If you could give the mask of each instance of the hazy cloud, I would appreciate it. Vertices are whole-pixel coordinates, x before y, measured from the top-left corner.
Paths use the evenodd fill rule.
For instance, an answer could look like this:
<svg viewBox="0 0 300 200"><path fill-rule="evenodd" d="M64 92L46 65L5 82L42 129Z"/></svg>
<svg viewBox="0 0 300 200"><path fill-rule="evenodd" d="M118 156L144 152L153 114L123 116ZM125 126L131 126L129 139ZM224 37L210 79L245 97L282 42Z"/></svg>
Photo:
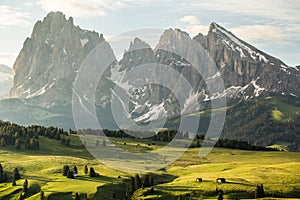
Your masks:
<svg viewBox="0 0 300 200"><path fill-rule="evenodd" d="M19 26L26 27L32 25L28 22L29 16L29 14L24 12L19 11L19 10L12 7L7 6L3 5L0 5L0 28L3 28L9 26Z"/></svg>
<svg viewBox="0 0 300 200"><path fill-rule="evenodd" d="M266 43L275 43L280 44L287 43L288 35L288 33L281 27L266 25L244 25L246 26L241 26L229 29L237 36L246 41L263 41Z"/></svg>
<svg viewBox="0 0 300 200"><path fill-rule="evenodd" d="M203 33L203 34L207 33L208 29L208 26L201 25L200 22L196 16L193 16L189 15L181 18L180 19L181 22L187 23L187 24L183 29L189 33L193 36L197 35L199 33Z"/></svg>
<svg viewBox="0 0 300 200"><path fill-rule="evenodd" d="M298 14L300 9L300 2L296 0L287 0L283 1L267 0L254 1L248 0L240 1L242 0L229 0L225 1L221 0L199 1L191 0L185 0L180 3L182 7L187 8L187 7L199 10L206 10L217 11L227 13L240 14L252 16L257 16L269 18L289 20L300 20L300 15Z"/></svg>

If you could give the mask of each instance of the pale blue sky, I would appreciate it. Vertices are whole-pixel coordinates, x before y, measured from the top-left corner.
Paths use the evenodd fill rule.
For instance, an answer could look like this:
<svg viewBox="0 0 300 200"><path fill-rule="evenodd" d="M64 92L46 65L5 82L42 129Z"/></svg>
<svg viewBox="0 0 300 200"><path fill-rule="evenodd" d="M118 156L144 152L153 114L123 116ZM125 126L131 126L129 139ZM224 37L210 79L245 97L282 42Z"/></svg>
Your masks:
<svg viewBox="0 0 300 200"><path fill-rule="evenodd" d="M112 0L31 0L27 1L21 0L0 0L0 64L5 64L12 66L16 56L21 49L25 38L30 36L34 23L38 20L43 18L49 11L61 11L65 13L67 17L73 16L75 24L85 29L92 30L103 33L105 37L141 28L179 28L189 33L193 36L200 32L206 35L210 22L216 22L232 32L249 43L270 54L279 58L289 65L300 65L300 1L298 0L230 0L176 0L120 0L116 1Z"/></svg>

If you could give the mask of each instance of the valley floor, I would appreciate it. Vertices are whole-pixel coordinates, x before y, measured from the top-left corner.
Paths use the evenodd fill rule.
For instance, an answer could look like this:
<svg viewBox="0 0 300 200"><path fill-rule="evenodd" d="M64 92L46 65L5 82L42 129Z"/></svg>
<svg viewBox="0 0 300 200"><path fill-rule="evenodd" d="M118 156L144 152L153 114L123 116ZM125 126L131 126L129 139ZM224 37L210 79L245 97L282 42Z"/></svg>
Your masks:
<svg viewBox="0 0 300 200"><path fill-rule="evenodd" d="M154 193L149 193L150 188L140 189L135 192L131 199L217 199L216 189L224 191L224 199L253 199L255 191L257 185L263 184L266 196L272 199L276 198L285 199L300 199L300 152L263 152L236 150L220 148L215 148L204 158L199 158L199 148L192 148L187 150L181 158L167 167L159 171L149 172L149 176L154 178ZM30 189L25 194L26 199L31 200L40 199L40 190L44 191L45 195L48 199L74 199L76 192L80 194L82 199L86 192L88 199L104 200L116 198L120 200L124 198L129 177L135 175L114 170L107 167L92 157L80 144L80 140L75 136L71 136L73 142L70 147L63 146L55 141L40 136L41 150L37 151L22 150L18 151L11 147L0 148L0 163L11 178L13 169L17 167L21 174L21 179L16 182L18 186L12 186L12 180L0 184L0 200L19 199L23 186L24 179L28 179ZM139 140L119 139L113 139L120 144L127 143L126 148L136 148L140 149L151 148L159 148L160 144L150 147ZM77 166L79 174L74 180L62 176L62 165ZM85 165L93 167L101 176L91 178L83 173ZM225 178L227 183L216 183L216 178ZM195 178L202 178L203 182L197 182Z"/></svg>

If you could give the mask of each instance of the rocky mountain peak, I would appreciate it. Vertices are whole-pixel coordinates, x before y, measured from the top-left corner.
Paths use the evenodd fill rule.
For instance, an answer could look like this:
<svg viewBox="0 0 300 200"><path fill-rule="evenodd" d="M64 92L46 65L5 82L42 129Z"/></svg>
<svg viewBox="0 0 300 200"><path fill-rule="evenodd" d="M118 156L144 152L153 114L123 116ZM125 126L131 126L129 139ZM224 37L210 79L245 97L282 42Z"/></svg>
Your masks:
<svg viewBox="0 0 300 200"><path fill-rule="evenodd" d="M41 106L45 107L54 105L61 93L63 99L71 97L71 85L76 75L76 71L80 66L83 60L94 47L102 41L105 40L98 33L84 30L77 26L74 26L73 18L71 17L67 20L64 14L60 12L50 12L42 21L38 21L35 25L32 32L31 37L26 39L13 67L14 73L14 83L10 93L11 97L17 97L33 101L42 102ZM46 101L41 100L42 96L47 96ZM64 102L68 102L70 100L63 100ZM48 95L43 95L48 93Z"/></svg>
<svg viewBox="0 0 300 200"><path fill-rule="evenodd" d="M144 41L143 41L139 38L135 38L133 42L131 40L130 45L128 52L129 51L133 51L139 49L151 49L150 45L148 44Z"/></svg>

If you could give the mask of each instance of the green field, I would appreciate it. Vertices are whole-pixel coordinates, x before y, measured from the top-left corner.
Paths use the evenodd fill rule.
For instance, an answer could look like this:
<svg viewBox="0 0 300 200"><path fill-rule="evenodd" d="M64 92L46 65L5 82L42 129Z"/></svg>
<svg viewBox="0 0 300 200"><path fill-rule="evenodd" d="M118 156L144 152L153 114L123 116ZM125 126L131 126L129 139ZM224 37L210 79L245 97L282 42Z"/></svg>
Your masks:
<svg viewBox="0 0 300 200"><path fill-rule="evenodd" d="M191 148L179 159L164 169L148 173L154 180L154 193L146 195L149 188L136 190L132 199L178 199L180 194L184 200L188 195L187 199L217 199L216 188L223 190L225 199L253 199L256 185L263 184L266 195L272 199L276 197L295 199L300 198L300 152L261 152L214 148L209 155L204 158L199 158L199 148ZM11 180L0 184L0 200L19 199L25 177L29 182L29 189L24 196L30 200L40 199L40 190L44 191L45 195L48 199L74 199L76 191L83 198L85 192L88 198L100 200L112 199L113 193L116 194L117 199L124 199L128 178L135 175L114 170L107 167L92 157L82 146L81 142L77 136L71 136L71 147L62 146L58 141L40 137L40 150L36 151L25 150L17 151L12 147L0 148L0 162L10 177L15 166L21 171L21 180L17 180L17 186L12 186ZM113 138L112 140L117 146L133 152L154 150L161 147L162 142L149 147L146 140L121 139ZM77 166L80 175L73 180L62 176L62 165ZM99 177L91 178L83 173L84 165L94 167L95 171L100 173ZM217 184L215 179L221 177L226 178L226 183ZM195 182L200 176L204 182ZM93 145L91 141L87 141L87 145Z"/></svg>

